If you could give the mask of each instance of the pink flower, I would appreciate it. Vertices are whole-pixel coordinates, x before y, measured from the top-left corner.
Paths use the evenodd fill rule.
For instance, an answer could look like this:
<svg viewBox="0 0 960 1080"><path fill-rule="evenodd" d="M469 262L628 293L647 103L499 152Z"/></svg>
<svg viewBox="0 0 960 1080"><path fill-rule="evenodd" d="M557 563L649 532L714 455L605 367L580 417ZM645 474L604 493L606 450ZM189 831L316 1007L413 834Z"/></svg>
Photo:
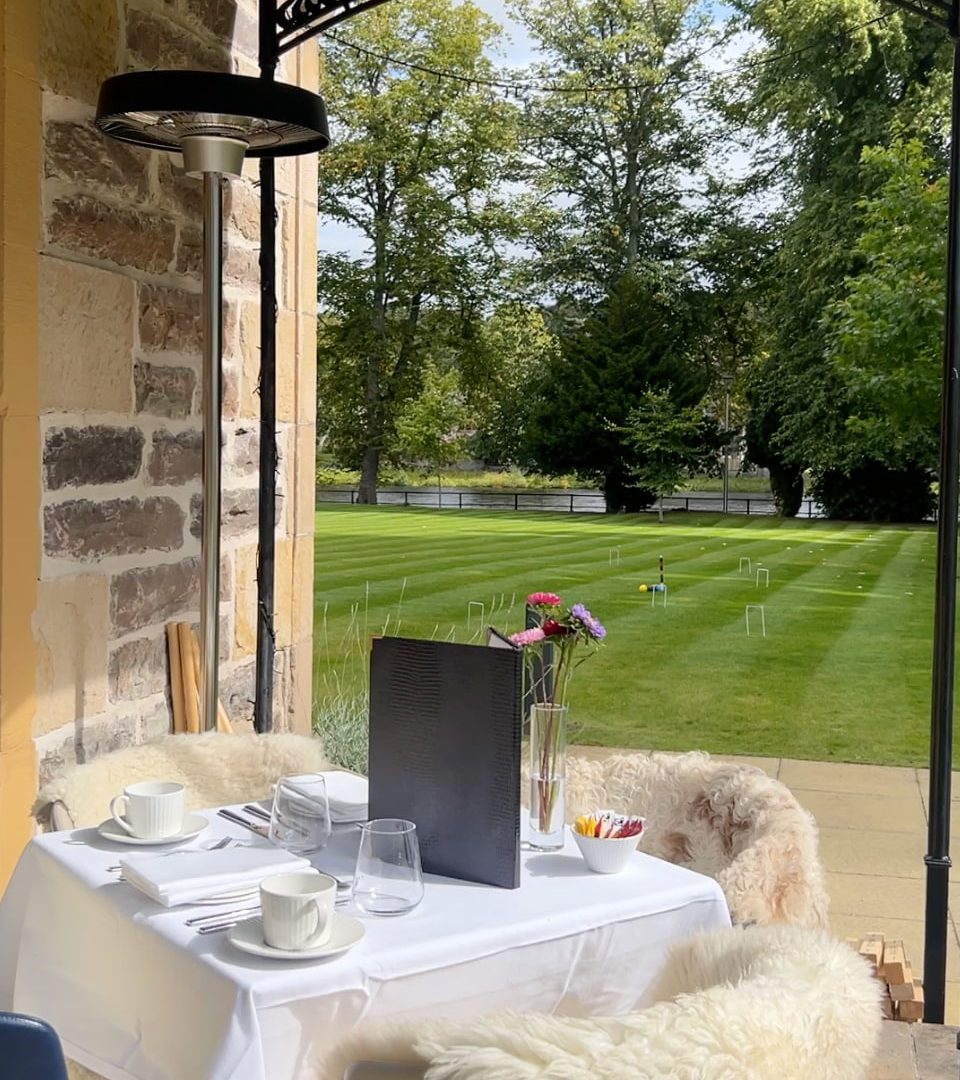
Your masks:
<svg viewBox="0 0 960 1080"><path fill-rule="evenodd" d="M544 640L545 636L544 630L540 627L536 627L518 632L510 636L510 640L516 645L521 647L537 643Z"/></svg>
<svg viewBox="0 0 960 1080"><path fill-rule="evenodd" d="M528 595L526 603L531 606L558 607L561 605L561 599L557 594L550 592L535 592Z"/></svg>

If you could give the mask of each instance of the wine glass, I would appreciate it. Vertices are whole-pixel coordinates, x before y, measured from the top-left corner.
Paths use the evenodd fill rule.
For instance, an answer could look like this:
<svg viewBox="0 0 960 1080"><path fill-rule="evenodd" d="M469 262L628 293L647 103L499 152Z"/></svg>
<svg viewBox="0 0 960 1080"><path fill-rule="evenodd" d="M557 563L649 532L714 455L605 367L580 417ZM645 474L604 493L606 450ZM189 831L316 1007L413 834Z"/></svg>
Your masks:
<svg viewBox="0 0 960 1080"><path fill-rule="evenodd" d="M386 818L373 820L361 825L361 837L353 883L353 899L357 906L367 914L388 916L405 914L417 906L423 898L424 890L416 826L408 820Z"/></svg>
<svg viewBox="0 0 960 1080"><path fill-rule="evenodd" d="M275 787L269 830L269 840L294 854L308 855L321 849L328 843L331 833L331 821L325 779L318 775L281 776Z"/></svg>

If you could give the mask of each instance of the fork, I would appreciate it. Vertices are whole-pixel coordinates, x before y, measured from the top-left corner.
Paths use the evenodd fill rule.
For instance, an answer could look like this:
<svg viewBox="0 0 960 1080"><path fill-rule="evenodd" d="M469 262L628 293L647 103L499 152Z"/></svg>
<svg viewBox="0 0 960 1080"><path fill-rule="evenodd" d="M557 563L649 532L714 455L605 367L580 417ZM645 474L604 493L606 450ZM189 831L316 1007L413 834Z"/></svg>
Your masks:
<svg viewBox="0 0 960 1080"><path fill-rule="evenodd" d="M200 850L209 851L219 850L225 848L236 840L232 837L224 837L207 846L201 846ZM118 864L107 867L107 872L119 872L122 867ZM164 853L158 857L166 857L182 853L179 851L172 851ZM235 841L240 845L241 841Z"/></svg>

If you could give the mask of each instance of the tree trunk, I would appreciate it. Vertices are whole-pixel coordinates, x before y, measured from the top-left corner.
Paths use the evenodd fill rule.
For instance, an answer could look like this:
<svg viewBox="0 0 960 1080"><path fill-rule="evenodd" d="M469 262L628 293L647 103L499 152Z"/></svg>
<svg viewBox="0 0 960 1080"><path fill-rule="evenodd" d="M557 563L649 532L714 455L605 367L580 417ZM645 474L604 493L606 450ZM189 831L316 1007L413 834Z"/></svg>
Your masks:
<svg viewBox="0 0 960 1080"><path fill-rule="evenodd" d="M366 446L361 463L358 497L359 504L376 505L378 501L377 488L380 462L380 449L373 446Z"/></svg>
<svg viewBox="0 0 960 1080"><path fill-rule="evenodd" d="M664 519L663 514L663 497L661 494L658 499L657 507L658 511L658 515L659 523L663 524Z"/></svg>

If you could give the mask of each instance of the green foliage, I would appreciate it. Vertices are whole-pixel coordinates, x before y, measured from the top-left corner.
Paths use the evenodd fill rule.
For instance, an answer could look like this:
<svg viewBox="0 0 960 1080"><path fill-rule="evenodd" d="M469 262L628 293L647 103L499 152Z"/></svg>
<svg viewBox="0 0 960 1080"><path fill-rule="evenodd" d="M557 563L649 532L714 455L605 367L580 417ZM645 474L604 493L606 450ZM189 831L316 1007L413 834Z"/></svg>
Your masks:
<svg viewBox="0 0 960 1080"><path fill-rule="evenodd" d="M496 244L514 228L503 191L507 161L515 144L515 108L469 80L491 75L485 52L496 32L495 24L471 3L446 0L413 0L382 6L337 31L339 36L368 50L362 53L327 40L321 83L335 126L335 141L320 159L319 206L321 217L359 229L369 245L367 255L357 261L333 252L319 259L319 294L328 315L321 323L318 360L318 413L341 463L361 468L361 500L375 501L380 461L396 453L396 418L420 392L424 362L458 350L497 279L503 261ZM386 54L405 61L457 73L464 81L426 82L419 73L379 58Z"/></svg>
<svg viewBox="0 0 960 1080"><path fill-rule="evenodd" d="M422 463L424 469L438 478L438 499L442 505L442 470L462 459L465 453L466 439L464 428L467 418L456 371L450 370L442 371L432 364L424 370L420 395L407 405L397 420L398 451L406 459Z"/></svg>
<svg viewBox="0 0 960 1080"><path fill-rule="evenodd" d="M482 324L474 352L461 363L462 378L468 387L473 410L476 433L470 443L473 454L482 460L503 465L515 465L523 461L523 447L535 386L558 354L558 339L548 330L541 310L518 302L511 302L498 307Z"/></svg>
<svg viewBox="0 0 960 1080"><path fill-rule="evenodd" d="M754 65L733 111L768 139L763 166L787 196L777 229L782 243L768 262L763 281L763 356L747 379L749 459L768 468L785 513L798 501L803 470L823 479L823 491L835 492L833 474L846 476L846 484L867 483L863 513L875 513L872 480L885 463L903 470L904 477L923 475L916 397L904 383L886 394L887 368L904 358L903 302L876 334L864 322L864 313L878 305L897 272L911 277L920 270L908 252L893 267L877 260L871 280L854 287L849 308L836 306L871 261L871 242L898 245L896 187L909 200L909 185L884 173L883 150L870 151L892 139L915 140L914 162L927 156L933 173L942 154L948 43L935 28L872 0L823 0L810 4L744 0L738 6L750 28L765 40L757 59L771 62ZM896 415L880 423L879 402L896 398ZM888 178L894 182L876 207L872 202ZM911 510L920 489L906 500L904 513ZM918 216L926 217L930 200L924 200ZM905 490L900 482L891 482L890 492ZM930 322L922 319L919 334Z"/></svg>
<svg viewBox="0 0 960 1080"><path fill-rule="evenodd" d="M701 400L709 379L704 366L691 355L691 339L695 339L696 321L687 296L670 281L656 281L633 274L625 276L580 328L562 340L559 354L546 371L544 383L530 416L526 452L530 463L544 472L572 472L584 482L603 489L609 511L641 509L653 501L651 489L638 487L632 476L636 460L623 428L629 416L651 390L667 391L677 408L690 407Z"/></svg>
<svg viewBox="0 0 960 1080"><path fill-rule="evenodd" d="M836 466L850 468L867 459L893 468L910 461L931 472L937 466L939 441L940 351L943 323L947 182L916 139L904 144L864 150L864 166L882 181L875 193L862 201L863 227L855 249L862 258L862 269L847 281L847 296L827 308L828 358L846 388L850 405L846 419L847 437Z"/></svg>
<svg viewBox="0 0 960 1080"><path fill-rule="evenodd" d="M929 471L913 464L898 468L874 461L870 461L849 471L826 470L815 478L811 491L812 496L823 508L828 517L844 520L857 520L883 522L922 522L932 516L936 503Z"/></svg>
<svg viewBox="0 0 960 1080"><path fill-rule="evenodd" d="M652 491L661 501L661 521L662 517L662 499L678 489L685 474L714 465L722 442L722 435L716 422L706 414L701 406L679 407L673 399L668 389L646 391L628 415L622 431L632 461L631 478L640 487Z"/></svg>
<svg viewBox="0 0 960 1080"><path fill-rule="evenodd" d="M525 139L529 165L526 178L534 186L528 201L528 225L536 256L529 270L536 282L555 296L602 297L625 272L675 259L687 244L689 209L683 198L691 174L704 165L707 127L691 110L695 89L702 84L702 56L713 36L711 15L692 0L617 0L518 0L515 11L544 56L528 74L558 91L538 96L529 103ZM578 87L608 87L605 93L576 94Z"/></svg>

